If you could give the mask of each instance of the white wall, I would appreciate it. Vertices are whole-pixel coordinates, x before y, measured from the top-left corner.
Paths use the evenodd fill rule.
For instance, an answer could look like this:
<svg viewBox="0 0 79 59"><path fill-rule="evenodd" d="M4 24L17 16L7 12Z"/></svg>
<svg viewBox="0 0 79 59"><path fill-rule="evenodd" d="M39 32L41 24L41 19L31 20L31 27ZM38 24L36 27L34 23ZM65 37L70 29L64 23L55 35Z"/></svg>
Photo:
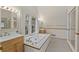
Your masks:
<svg viewBox="0 0 79 59"><path fill-rule="evenodd" d="M42 7L38 7L39 17L41 17L43 22L44 22L44 27L47 28L47 32L53 34L55 34L57 38L62 38L66 39L67 37L67 30L66 32L67 26L67 20L66 7L64 6L61 7L59 6L54 7L53 5L53 7L51 6L46 7L48 6L44 7L46 6Z"/></svg>
<svg viewBox="0 0 79 59"><path fill-rule="evenodd" d="M62 38L66 39L67 37L67 9L69 8L68 12L71 8L72 7L62 6L36 6L38 7L34 6L24 6L20 7L21 6L17 7L21 10L21 22L20 20L21 24L21 29L20 27L21 31L23 31L24 34L24 28L23 30L24 26L23 23L24 25L24 15L28 15L41 17L40 18L41 20L44 24L43 25L47 30L48 33L55 34L57 38Z"/></svg>
<svg viewBox="0 0 79 59"><path fill-rule="evenodd" d="M48 7L43 6L45 7L38 7L39 16L42 17L43 17L45 24L49 25L66 25L66 12L65 7L58 7L60 6L56 7L58 6L54 7L50 6L52 7L48 6ZM63 21L63 19L64 19L64 20ZM61 24L61 23L62 23L63 24Z"/></svg>

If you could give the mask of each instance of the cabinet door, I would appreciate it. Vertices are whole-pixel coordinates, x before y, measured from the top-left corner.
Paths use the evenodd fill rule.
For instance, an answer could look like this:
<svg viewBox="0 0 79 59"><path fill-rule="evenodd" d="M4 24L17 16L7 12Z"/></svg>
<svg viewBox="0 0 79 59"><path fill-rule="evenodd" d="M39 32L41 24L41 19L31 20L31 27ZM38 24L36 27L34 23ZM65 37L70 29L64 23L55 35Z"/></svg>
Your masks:
<svg viewBox="0 0 79 59"><path fill-rule="evenodd" d="M3 50L1 51L6 52L16 52L16 50L15 45L11 45L7 46L3 46Z"/></svg>
<svg viewBox="0 0 79 59"><path fill-rule="evenodd" d="M23 37L20 37L16 39L17 41L15 46L16 46L17 53L18 52L23 52L24 50L24 42Z"/></svg>
<svg viewBox="0 0 79 59"><path fill-rule="evenodd" d="M3 52L23 52L24 50L24 44L23 46L24 42L23 37L19 37L17 38L3 42L1 43Z"/></svg>
<svg viewBox="0 0 79 59"><path fill-rule="evenodd" d="M2 47L2 51L5 52L12 52L16 51L15 44L14 40L12 39L13 40L6 41L1 43Z"/></svg>
<svg viewBox="0 0 79 59"><path fill-rule="evenodd" d="M7 45L3 46L3 52L23 52L24 51L23 48L24 50L23 43L24 42L17 42L17 43L12 45L12 44Z"/></svg>
<svg viewBox="0 0 79 59"><path fill-rule="evenodd" d="M23 52L24 51L23 42L19 42L16 44L16 48L17 52Z"/></svg>

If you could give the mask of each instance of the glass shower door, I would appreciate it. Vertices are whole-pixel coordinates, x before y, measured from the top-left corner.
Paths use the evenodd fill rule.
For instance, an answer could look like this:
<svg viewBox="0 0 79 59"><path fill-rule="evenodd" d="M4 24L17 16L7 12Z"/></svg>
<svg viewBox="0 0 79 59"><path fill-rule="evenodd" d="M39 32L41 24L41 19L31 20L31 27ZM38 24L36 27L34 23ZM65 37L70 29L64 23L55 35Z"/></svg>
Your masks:
<svg viewBox="0 0 79 59"><path fill-rule="evenodd" d="M71 44L75 50L75 27L76 15L76 9L75 8L71 11L70 16L71 14L70 19L70 36L71 38L70 37L71 43Z"/></svg>
<svg viewBox="0 0 79 59"><path fill-rule="evenodd" d="M75 27L76 15L76 8L75 7L69 12L68 17L68 24L69 28L68 33L68 40L70 44L70 46L73 52L74 50L75 52Z"/></svg>
<svg viewBox="0 0 79 59"><path fill-rule="evenodd" d="M76 34L77 40L77 50L79 53L79 5L78 8L77 13L78 11L77 17L78 17L76 25L77 25L77 30L76 28L77 36Z"/></svg>

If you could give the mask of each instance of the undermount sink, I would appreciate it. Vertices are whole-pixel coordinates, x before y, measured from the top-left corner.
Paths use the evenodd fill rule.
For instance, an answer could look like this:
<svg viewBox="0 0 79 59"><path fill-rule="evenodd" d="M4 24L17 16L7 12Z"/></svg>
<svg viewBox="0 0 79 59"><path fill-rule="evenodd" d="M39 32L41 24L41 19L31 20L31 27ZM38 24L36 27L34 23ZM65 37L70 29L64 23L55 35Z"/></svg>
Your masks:
<svg viewBox="0 0 79 59"><path fill-rule="evenodd" d="M17 33L9 33L9 34L1 36L0 38L0 42L6 41L12 39L16 37L22 36L24 36Z"/></svg>
<svg viewBox="0 0 79 59"><path fill-rule="evenodd" d="M1 34L0 37L10 36L9 35L11 34L7 33L5 34Z"/></svg>
<svg viewBox="0 0 79 59"><path fill-rule="evenodd" d="M15 36L19 35L16 33L2 33L4 34L0 35L0 39L3 39Z"/></svg>

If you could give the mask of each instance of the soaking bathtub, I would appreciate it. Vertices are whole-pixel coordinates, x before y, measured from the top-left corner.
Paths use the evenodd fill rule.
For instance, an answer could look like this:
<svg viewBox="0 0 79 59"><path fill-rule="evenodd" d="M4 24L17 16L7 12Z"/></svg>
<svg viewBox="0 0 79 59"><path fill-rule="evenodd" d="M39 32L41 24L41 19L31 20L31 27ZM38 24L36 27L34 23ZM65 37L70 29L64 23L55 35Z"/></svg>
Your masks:
<svg viewBox="0 0 79 59"><path fill-rule="evenodd" d="M45 52L47 47L48 47L48 45L50 41L50 34L35 34L31 36L25 36L24 45L25 52Z"/></svg>

